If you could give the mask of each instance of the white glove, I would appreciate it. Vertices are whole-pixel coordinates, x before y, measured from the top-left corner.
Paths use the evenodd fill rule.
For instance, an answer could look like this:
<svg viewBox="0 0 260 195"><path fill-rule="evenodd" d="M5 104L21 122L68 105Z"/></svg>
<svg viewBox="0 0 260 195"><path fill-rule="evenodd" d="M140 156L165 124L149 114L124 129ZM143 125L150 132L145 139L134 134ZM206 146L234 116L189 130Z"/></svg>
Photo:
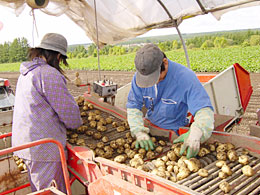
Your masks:
<svg viewBox="0 0 260 195"><path fill-rule="evenodd" d="M180 155L182 155L186 150L186 148L188 148L187 153L187 158L195 157L198 153L200 148L200 141L203 134L201 130L195 126L192 126L188 132L184 134L183 134L176 139L175 139L173 143L183 142L183 144L181 148Z"/></svg>
<svg viewBox="0 0 260 195"><path fill-rule="evenodd" d="M150 137L147 133L140 131L141 132L138 132L135 134L136 138L136 143L135 147L138 148L139 148L139 144L141 147L141 148L145 148L145 150L149 150L149 147L152 151L154 148L154 144L150 138Z"/></svg>

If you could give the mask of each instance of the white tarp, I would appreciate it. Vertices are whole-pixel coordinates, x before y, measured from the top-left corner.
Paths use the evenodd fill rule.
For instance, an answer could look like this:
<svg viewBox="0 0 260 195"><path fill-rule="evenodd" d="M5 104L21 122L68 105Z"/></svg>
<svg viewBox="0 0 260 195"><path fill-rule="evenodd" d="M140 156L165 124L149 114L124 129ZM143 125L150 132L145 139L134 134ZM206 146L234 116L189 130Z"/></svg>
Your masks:
<svg viewBox="0 0 260 195"><path fill-rule="evenodd" d="M49 15L58 16L62 14L66 15L82 28L90 39L95 42L97 37L96 28L96 20L97 22L99 45L118 43L143 34L152 29L170 27L174 26L174 24L167 13L158 0L96 0L96 10L97 14L95 14L95 4L94 0L49 0L47 7L41 9L41 11ZM178 24L184 19L203 14L212 13L218 20L223 13L231 10L246 7L260 5L260 2L256 0L161 0L162 3L166 8L171 16L176 22ZM0 0L0 5L8 6L14 9L17 16L20 14L27 5L25 0Z"/></svg>

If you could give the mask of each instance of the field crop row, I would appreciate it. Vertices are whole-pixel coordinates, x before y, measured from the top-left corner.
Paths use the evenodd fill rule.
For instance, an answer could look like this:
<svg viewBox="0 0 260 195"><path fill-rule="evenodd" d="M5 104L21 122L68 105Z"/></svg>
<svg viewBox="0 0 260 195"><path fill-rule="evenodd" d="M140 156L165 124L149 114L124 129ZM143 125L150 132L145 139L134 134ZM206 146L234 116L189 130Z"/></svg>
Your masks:
<svg viewBox="0 0 260 195"><path fill-rule="evenodd" d="M238 63L250 72L260 72L260 46L254 46L250 47L236 47L219 49L201 50L200 49L194 50L188 50L188 53L192 70L196 72L220 72L235 63ZM134 61L135 53L123 55L117 56L100 56L100 66L101 70L116 71L114 70L135 71ZM73 59L68 59L68 62L70 65L69 69L74 70L98 70L98 57L87 57L89 58ZM185 56L183 50L174 50L172 51L166 52L167 57L173 61L181 64L186 65L186 61ZM19 71L20 63L11 63L9 64L0 64L0 72L11 71Z"/></svg>

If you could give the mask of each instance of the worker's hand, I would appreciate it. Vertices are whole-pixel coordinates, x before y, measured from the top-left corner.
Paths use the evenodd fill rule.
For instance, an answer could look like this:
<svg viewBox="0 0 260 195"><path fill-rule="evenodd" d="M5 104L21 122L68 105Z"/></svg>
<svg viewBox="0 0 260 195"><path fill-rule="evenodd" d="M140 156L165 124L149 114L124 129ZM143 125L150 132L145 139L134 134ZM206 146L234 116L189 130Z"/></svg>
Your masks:
<svg viewBox="0 0 260 195"><path fill-rule="evenodd" d="M150 147L151 150L154 150L154 144L150 138L150 137L147 133L143 132L138 132L135 134L136 138L136 143L135 147L138 149L140 144L141 148L145 148L146 151L148 151Z"/></svg>
<svg viewBox="0 0 260 195"><path fill-rule="evenodd" d="M173 143L176 143L183 142L183 144L180 151L180 155L182 155L185 151L187 147L187 157L188 159L194 157L198 154L200 147L200 140L203 134L201 130L195 126L193 126L188 132L180 136L176 139L175 139Z"/></svg>

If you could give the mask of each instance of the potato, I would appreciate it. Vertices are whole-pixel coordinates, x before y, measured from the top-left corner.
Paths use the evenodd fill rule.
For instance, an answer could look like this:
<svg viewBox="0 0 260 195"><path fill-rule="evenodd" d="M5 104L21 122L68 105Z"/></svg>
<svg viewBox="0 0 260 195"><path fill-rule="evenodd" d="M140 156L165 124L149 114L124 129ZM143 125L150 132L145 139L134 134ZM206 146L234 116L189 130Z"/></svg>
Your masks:
<svg viewBox="0 0 260 195"><path fill-rule="evenodd" d="M139 158L143 159L144 157L142 154L138 153L134 155L134 158Z"/></svg>
<svg viewBox="0 0 260 195"><path fill-rule="evenodd" d="M105 143L109 141L109 138L107 136L103 136L105 137L102 137L102 141Z"/></svg>
<svg viewBox="0 0 260 195"><path fill-rule="evenodd" d="M92 143L86 145L88 146L88 147L93 150L96 148L96 144Z"/></svg>
<svg viewBox="0 0 260 195"><path fill-rule="evenodd" d="M232 175L232 172L229 166L225 164L225 165L222 166L221 170L222 172L227 174L228 176Z"/></svg>
<svg viewBox="0 0 260 195"><path fill-rule="evenodd" d="M119 146L124 146L125 142L124 138L119 138L117 139L116 140L116 144Z"/></svg>
<svg viewBox="0 0 260 195"><path fill-rule="evenodd" d="M228 177L229 176L225 173L221 171L218 173L218 177L222 179L224 179Z"/></svg>
<svg viewBox="0 0 260 195"><path fill-rule="evenodd" d="M100 115L101 113L101 111L99 110L94 110L94 112L96 115Z"/></svg>
<svg viewBox="0 0 260 195"><path fill-rule="evenodd" d="M15 161L19 160L19 157L14 155L13 158Z"/></svg>
<svg viewBox="0 0 260 195"><path fill-rule="evenodd" d="M133 142L133 138L129 137L126 139L126 143L131 144Z"/></svg>
<svg viewBox="0 0 260 195"><path fill-rule="evenodd" d="M199 151L198 156L202 157L210 153L210 150L204 147L201 147Z"/></svg>
<svg viewBox="0 0 260 195"><path fill-rule="evenodd" d="M108 152L106 151L112 151L113 153L113 148L110 146L105 146L104 149L104 151Z"/></svg>
<svg viewBox="0 0 260 195"><path fill-rule="evenodd" d="M201 167L200 162L199 160L195 158L192 158L188 160L184 160L185 164L186 164L188 169L189 169L190 172L197 172L200 168Z"/></svg>
<svg viewBox="0 0 260 195"><path fill-rule="evenodd" d="M132 159L131 159L129 163L130 163L130 166L135 168L144 164L144 162L142 158L134 158Z"/></svg>
<svg viewBox="0 0 260 195"><path fill-rule="evenodd" d="M158 159L154 161L154 164L157 168L161 166L165 166L165 162L163 160L159 159Z"/></svg>
<svg viewBox="0 0 260 195"><path fill-rule="evenodd" d="M172 172L173 172L173 167L175 166L171 165L168 165L166 168L167 171Z"/></svg>
<svg viewBox="0 0 260 195"><path fill-rule="evenodd" d="M172 176L168 179L173 182L177 182L177 177L176 176Z"/></svg>
<svg viewBox="0 0 260 195"><path fill-rule="evenodd" d="M95 149L95 153L98 157L99 156L103 157L105 153L103 149L97 148Z"/></svg>
<svg viewBox="0 0 260 195"><path fill-rule="evenodd" d="M167 161L166 164L166 166L173 165L173 166L178 164L174 161Z"/></svg>
<svg viewBox="0 0 260 195"><path fill-rule="evenodd" d="M155 143L157 142L155 141L157 141L155 137L151 137L152 142Z"/></svg>
<svg viewBox="0 0 260 195"><path fill-rule="evenodd" d="M166 146L166 142L162 140L159 140L158 143L162 146Z"/></svg>
<svg viewBox="0 0 260 195"><path fill-rule="evenodd" d="M86 133L85 132L88 128L88 126L82 126L80 127L75 131L80 134Z"/></svg>
<svg viewBox="0 0 260 195"><path fill-rule="evenodd" d="M21 171L25 170L24 169L24 163L20 163L18 166L18 169Z"/></svg>
<svg viewBox="0 0 260 195"><path fill-rule="evenodd" d="M110 117L107 117L105 120L107 124L111 124L113 121L114 120Z"/></svg>
<svg viewBox="0 0 260 195"><path fill-rule="evenodd" d="M188 159L187 158L186 156L182 156L177 162L177 165L180 167L187 167L186 163L183 161Z"/></svg>
<svg viewBox="0 0 260 195"><path fill-rule="evenodd" d="M227 150L227 144L220 144L216 149L216 151L217 153L222 152L226 152Z"/></svg>
<svg viewBox="0 0 260 195"><path fill-rule="evenodd" d="M107 151L106 153L105 151L104 158L110 159L108 158L111 158L113 156L113 152L111 151Z"/></svg>
<svg viewBox="0 0 260 195"><path fill-rule="evenodd" d="M228 152L230 150L234 150L235 148L235 146L231 143L226 143Z"/></svg>
<svg viewBox="0 0 260 195"><path fill-rule="evenodd" d="M83 117L87 116L87 113L86 112L82 112L80 113L81 117Z"/></svg>
<svg viewBox="0 0 260 195"><path fill-rule="evenodd" d="M159 169L156 175L163 178L167 178L166 177L165 171L159 171Z"/></svg>
<svg viewBox="0 0 260 195"><path fill-rule="evenodd" d="M116 149L118 148L118 146L115 140L111 141L110 144L111 148Z"/></svg>
<svg viewBox="0 0 260 195"><path fill-rule="evenodd" d="M77 138L78 136L78 134L74 133L69 137L73 138Z"/></svg>
<svg viewBox="0 0 260 195"><path fill-rule="evenodd" d="M84 133L88 136L92 136L94 133L94 131L90 130L89 130Z"/></svg>
<svg viewBox="0 0 260 195"><path fill-rule="evenodd" d="M132 132L127 132L125 136L127 137L125 138L132 138L131 133Z"/></svg>
<svg viewBox="0 0 260 195"><path fill-rule="evenodd" d="M93 108L94 110L94 105L90 103L86 106L88 106L88 108L92 110ZM95 112L96 114L96 111Z"/></svg>
<svg viewBox="0 0 260 195"><path fill-rule="evenodd" d="M118 127L118 122L112 122L112 126L113 128Z"/></svg>
<svg viewBox="0 0 260 195"><path fill-rule="evenodd" d="M232 162L239 160L238 159L238 158L237 154L235 150L228 150L227 155L228 159Z"/></svg>
<svg viewBox="0 0 260 195"><path fill-rule="evenodd" d="M135 149L135 147L136 141L134 141L133 143L132 141L131 148L131 149Z"/></svg>
<svg viewBox="0 0 260 195"><path fill-rule="evenodd" d="M218 152L216 157L217 157L218 160L222 160L225 161L227 158L227 156L225 152Z"/></svg>
<svg viewBox="0 0 260 195"><path fill-rule="evenodd" d="M146 172L149 172L149 168L148 170L147 166L143 165L141 165L137 167L138 170L142 170Z"/></svg>
<svg viewBox="0 0 260 195"><path fill-rule="evenodd" d="M174 161L178 160L177 159L177 156L174 151L171 150L167 152L167 157L168 155L169 160Z"/></svg>
<svg viewBox="0 0 260 195"><path fill-rule="evenodd" d="M121 154L124 153L124 149L125 150L123 146L119 146L117 149L117 153Z"/></svg>
<svg viewBox="0 0 260 195"><path fill-rule="evenodd" d="M169 160L168 156L162 156L161 159L161 161L162 159L165 163L169 161Z"/></svg>
<svg viewBox="0 0 260 195"><path fill-rule="evenodd" d="M128 152L125 151L126 155L127 154L128 158L132 159L132 157L133 159L136 153L137 152L133 150L129 150Z"/></svg>
<svg viewBox="0 0 260 195"><path fill-rule="evenodd" d="M202 177L208 177L208 171L207 170L202 168L203 169L199 169L198 171L198 175Z"/></svg>
<svg viewBox="0 0 260 195"><path fill-rule="evenodd" d="M177 175L179 171L179 167L176 165L174 165L173 170L173 172Z"/></svg>
<svg viewBox="0 0 260 195"><path fill-rule="evenodd" d="M243 155L239 156L238 162L243 165L245 165L249 164L249 157L246 155Z"/></svg>
<svg viewBox="0 0 260 195"><path fill-rule="evenodd" d="M82 109L85 111L87 111L89 109L88 106L84 105Z"/></svg>
<svg viewBox="0 0 260 195"><path fill-rule="evenodd" d="M228 182L225 181L219 184L219 188L225 193L229 193L231 190L231 188Z"/></svg>
<svg viewBox="0 0 260 195"><path fill-rule="evenodd" d="M114 160L116 162L121 163L126 162L124 161L128 158L127 157L126 155L119 155L115 157Z"/></svg>
<svg viewBox="0 0 260 195"><path fill-rule="evenodd" d="M98 142L97 145L97 147L102 149L103 147L104 149L104 145L105 146L103 142Z"/></svg>
<svg viewBox="0 0 260 195"><path fill-rule="evenodd" d="M120 124L126 128L126 129L130 129L129 125L127 120L124 121Z"/></svg>
<svg viewBox="0 0 260 195"><path fill-rule="evenodd" d="M190 172L188 168L182 166L181 168L180 166L177 176L177 180L179 181L183 179L184 179L189 176Z"/></svg>
<svg viewBox="0 0 260 195"><path fill-rule="evenodd" d="M95 120L99 121L101 119L101 115L98 114L95 116Z"/></svg>
<svg viewBox="0 0 260 195"><path fill-rule="evenodd" d="M118 127L117 128L117 132L121 132L125 131L125 127L124 126L120 126Z"/></svg>
<svg viewBox="0 0 260 195"><path fill-rule="evenodd" d="M218 168L222 168L223 165L226 165L226 162L222 160L218 160L216 163L216 165Z"/></svg>
<svg viewBox="0 0 260 195"><path fill-rule="evenodd" d="M95 115L91 115L93 116L89 116L88 119L90 121L95 121L96 119Z"/></svg>
<svg viewBox="0 0 260 195"><path fill-rule="evenodd" d="M152 151L148 151L146 154L147 159L153 159L155 157L155 153Z"/></svg>
<svg viewBox="0 0 260 195"><path fill-rule="evenodd" d="M97 132L93 134L93 138L96 139L97 139L97 140L102 138L102 134L99 132Z"/></svg>
<svg viewBox="0 0 260 195"><path fill-rule="evenodd" d="M77 140L76 138L71 138L68 140L70 142L68 143L75 144Z"/></svg>
<svg viewBox="0 0 260 195"><path fill-rule="evenodd" d="M107 124L105 119L101 117L99 121L100 122L105 126Z"/></svg>
<svg viewBox="0 0 260 195"><path fill-rule="evenodd" d="M159 172L160 171L166 172L164 171L166 171L166 167L165 166L161 166L157 168Z"/></svg>
<svg viewBox="0 0 260 195"><path fill-rule="evenodd" d="M106 126L97 126L97 130L101 132L103 132L107 130Z"/></svg>
<svg viewBox="0 0 260 195"><path fill-rule="evenodd" d="M85 140L83 139L79 139L76 141L76 145L85 146L86 144L85 145Z"/></svg>
<svg viewBox="0 0 260 195"><path fill-rule="evenodd" d="M146 150L142 148L141 147L138 151L138 153L142 155L143 156L147 155L146 154Z"/></svg>
<svg viewBox="0 0 260 195"><path fill-rule="evenodd" d="M95 121L90 121L89 125L91 128L95 128L97 126L97 122Z"/></svg>
<svg viewBox="0 0 260 195"><path fill-rule="evenodd" d="M161 153L163 151L163 147L161 146L159 146L155 148L155 150L157 153Z"/></svg>
<svg viewBox="0 0 260 195"><path fill-rule="evenodd" d="M180 153L181 147L175 147L173 151L174 151L174 152L177 157L181 157Z"/></svg>
<svg viewBox="0 0 260 195"><path fill-rule="evenodd" d="M213 144L208 144L209 150L212 152L214 152L216 149L215 145Z"/></svg>
<svg viewBox="0 0 260 195"><path fill-rule="evenodd" d="M124 143L124 147L125 149L129 148L130 149L131 148L129 144L127 142L125 145Z"/></svg>
<svg viewBox="0 0 260 195"><path fill-rule="evenodd" d="M242 173L246 176L250 177L254 175L254 170L250 167L252 166L246 165L243 167L242 168Z"/></svg>

